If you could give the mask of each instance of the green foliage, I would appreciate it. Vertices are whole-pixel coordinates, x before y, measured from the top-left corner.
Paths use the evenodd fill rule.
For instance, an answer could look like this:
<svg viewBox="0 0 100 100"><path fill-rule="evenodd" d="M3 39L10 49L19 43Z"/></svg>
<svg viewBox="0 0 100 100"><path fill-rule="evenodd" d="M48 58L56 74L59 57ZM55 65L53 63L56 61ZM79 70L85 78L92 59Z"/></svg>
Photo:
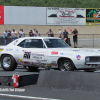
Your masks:
<svg viewBox="0 0 100 100"><path fill-rule="evenodd" d="M47 7L60 7L75 8L100 8L99 6L100 4L100 0L0 0L0 5L9 6L32 6Z"/></svg>

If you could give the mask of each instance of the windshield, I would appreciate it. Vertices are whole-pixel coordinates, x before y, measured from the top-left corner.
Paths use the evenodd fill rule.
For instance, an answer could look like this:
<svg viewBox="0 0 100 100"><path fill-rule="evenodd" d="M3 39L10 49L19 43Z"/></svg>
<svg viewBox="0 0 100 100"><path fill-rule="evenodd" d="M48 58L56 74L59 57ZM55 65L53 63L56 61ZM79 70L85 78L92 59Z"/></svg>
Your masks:
<svg viewBox="0 0 100 100"><path fill-rule="evenodd" d="M44 41L48 48L64 48L69 47L67 43L66 43L61 39L44 39Z"/></svg>

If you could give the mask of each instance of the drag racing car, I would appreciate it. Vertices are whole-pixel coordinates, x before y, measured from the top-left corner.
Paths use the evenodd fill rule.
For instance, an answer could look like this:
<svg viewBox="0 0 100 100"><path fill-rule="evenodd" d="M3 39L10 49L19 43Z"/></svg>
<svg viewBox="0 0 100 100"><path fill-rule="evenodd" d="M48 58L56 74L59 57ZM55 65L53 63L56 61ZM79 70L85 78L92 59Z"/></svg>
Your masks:
<svg viewBox="0 0 100 100"><path fill-rule="evenodd" d="M95 49L89 50L85 50L81 48L71 48L63 39L54 37L25 37L23 38L19 38L5 46L1 46L0 49L0 53L1 67L6 71L11 71L15 70L18 64L25 66L26 66L30 69L35 69L40 67L44 68L48 68L48 69L52 68L56 68L62 71L70 71L79 70L90 71L94 71L98 69L99 69L100 65L100 51L98 50L93 50Z"/></svg>

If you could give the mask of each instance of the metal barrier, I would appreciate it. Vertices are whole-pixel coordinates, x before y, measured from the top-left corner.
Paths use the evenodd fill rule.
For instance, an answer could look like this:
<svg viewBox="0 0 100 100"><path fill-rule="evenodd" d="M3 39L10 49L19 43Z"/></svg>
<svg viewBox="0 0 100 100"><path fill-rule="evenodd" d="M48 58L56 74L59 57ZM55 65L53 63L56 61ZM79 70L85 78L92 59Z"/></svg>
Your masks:
<svg viewBox="0 0 100 100"><path fill-rule="evenodd" d="M100 34L78 34L78 47L81 48L100 48ZM69 35L71 46L72 47L74 47L73 38L73 37L70 33ZM0 42L1 40L0 45L4 45L4 38L0 38ZM48 35L46 34L41 34L40 37L48 37ZM11 42L12 40L12 38L8 38L7 44ZM54 37L58 37L58 34L54 34ZM25 34L26 37L29 37L29 34Z"/></svg>
<svg viewBox="0 0 100 100"><path fill-rule="evenodd" d="M0 45L5 45L4 38L0 38ZM12 38L8 38L7 40L7 44L10 44L8 43L12 42Z"/></svg>
<svg viewBox="0 0 100 100"><path fill-rule="evenodd" d="M79 34L78 37L78 47L81 48L100 48L100 34ZM70 34L71 42L72 44L73 42L73 40L71 35Z"/></svg>

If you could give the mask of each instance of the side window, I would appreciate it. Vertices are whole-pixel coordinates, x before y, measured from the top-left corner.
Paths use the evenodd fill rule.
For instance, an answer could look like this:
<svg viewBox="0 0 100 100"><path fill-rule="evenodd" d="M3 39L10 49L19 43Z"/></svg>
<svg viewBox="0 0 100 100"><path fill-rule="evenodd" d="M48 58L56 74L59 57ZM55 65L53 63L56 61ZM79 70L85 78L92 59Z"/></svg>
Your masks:
<svg viewBox="0 0 100 100"><path fill-rule="evenodd" d="M25 42L25 40L23 41L16 46L18 46L24 48Z"/></svg>
<svg viewBox="0 0 100 100"><path fill-rule="evenodd" d="M42 39L27 39L25 42L25 48L45 48L43 44L43 43Z"/></svg>

